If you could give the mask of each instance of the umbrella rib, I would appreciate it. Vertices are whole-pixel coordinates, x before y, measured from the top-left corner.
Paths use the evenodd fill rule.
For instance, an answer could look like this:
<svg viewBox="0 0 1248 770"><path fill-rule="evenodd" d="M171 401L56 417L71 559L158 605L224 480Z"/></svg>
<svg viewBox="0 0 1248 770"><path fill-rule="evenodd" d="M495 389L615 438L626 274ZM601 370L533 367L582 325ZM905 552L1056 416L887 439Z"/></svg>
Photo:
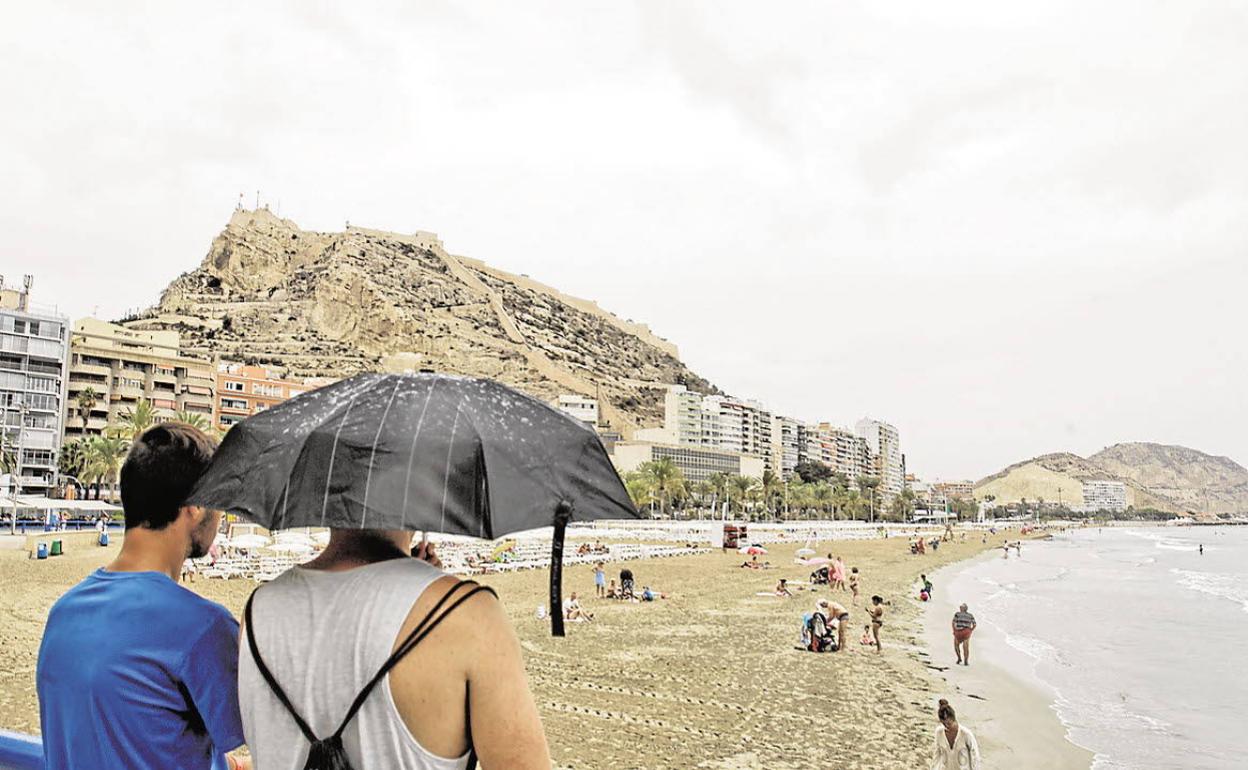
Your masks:
<svg viewBox="0 0 1248 770"><path fill-rule="evenodd" d="M331 452L323 499L321 522L321 527L324 527L327 508L328 496L332 478L337 447L339 442L340 433L359 394L358 391L351 399L335 432L334 441L331 447Z"/></svg>
<svg viewBox="0 0 1248 770"><path fill-rule="evenodd" d="M441 521L439 531L445 531L445 521L446 505L449 489L449 480L451 467L451 463L453 455L454 441L463 401L462 395L460 401L457 405L456 412L448 445L447 459L444 480L444 488L441 512Z"/></svg>
<svg viewBox="0 0 1248 770"><path fill-rule="evenodd" d="M377 444L381 433L385 425L385 422L401 381L396 377L394 388L379 423L371 449L363 499L363 507L360 525L360 529L364 529L364 524L367 516L369 491Z"/></svg>
<svg viewBox="0 0 1248 770"><path fill-rule="evenodd" d="M410 478L417 444L430 401L438 383L435 379L431 384L427 393L409 451L409 462L405 478L402 508L402 515L400 529L405 529L408 497L410 489Z"/></svg>

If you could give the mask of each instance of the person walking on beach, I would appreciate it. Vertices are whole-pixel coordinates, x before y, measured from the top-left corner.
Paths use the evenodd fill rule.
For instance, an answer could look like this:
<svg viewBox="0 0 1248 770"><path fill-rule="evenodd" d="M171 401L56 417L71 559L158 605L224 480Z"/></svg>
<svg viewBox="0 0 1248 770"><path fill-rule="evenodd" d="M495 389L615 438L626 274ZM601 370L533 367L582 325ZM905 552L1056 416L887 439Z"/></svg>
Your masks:
<svg viewBox="0 0 1248 770"><path fill-rule="evenodd" d="M884 613L883 598L874 594L871 598L872 606L868 609L871 619L872 632L877 653L881 652L880 635L880 629L884 623L883 618Z"/></svg>
<svg viewBox="0 0 1248 770"><path fill-rule="evenodd" d="M412 535L410 531L331 529L328 547L315 560L291 569L256 590L246 607L239 673L239 695L247 742L258 767L268 770L299 770L312 760L323 760L317 767L380 770L402 767L423 770L462 770L480 761L485 768L549 769L551 760L540 719L526 680L519 643L508 617L491 591L442 573L428 543L411 555Z"/></svg>
<svg viewBox="0 0 1248 770"><path fill-rule="evenodd" d="M958 723L954 709L945 699L939 699L937 715L941 725L936 728L934 750L930 770L980 770L983 766L977 742L973 734Z"/></svg>
<svg viewBox="0 0 1248 770"><path fill-rule="evenodd" d="M856 605L859 594L859 572L857 567L852 567L849 580L849 586L852 593L852 597L851 602Z"/></svg>
<svg viewBox="0 0 1248 770"><path fill-rule="evenodd" d="M977 624L974 617L968 610L968 605L963 603L953 617L952 626L955 653L958 664L969 666L970 654L970 638Z"/></svg>
<svg viewBox="0 0 1248 770"><path fill-rule="evenodd" d="M182 504L214 455L216 443L198 429L171 421L151 428L135 440L120 471L120 487L126 535L117 558L68 591L50 610L39 653L36 674L45 765L47 769L98 768L221 770L252 767L249 759L226 754L245 743L237 693L239 625L227 609L177 585L185 560L205 555L215 536L221 512Z"/></svg>
<svg viewBox="0 0 1248 770"><path fill-rule="evenodd" d="M599 598L605 598L606 594L606 588L604 562L600 561L595 564L594 572L596 595Z"/></svg>

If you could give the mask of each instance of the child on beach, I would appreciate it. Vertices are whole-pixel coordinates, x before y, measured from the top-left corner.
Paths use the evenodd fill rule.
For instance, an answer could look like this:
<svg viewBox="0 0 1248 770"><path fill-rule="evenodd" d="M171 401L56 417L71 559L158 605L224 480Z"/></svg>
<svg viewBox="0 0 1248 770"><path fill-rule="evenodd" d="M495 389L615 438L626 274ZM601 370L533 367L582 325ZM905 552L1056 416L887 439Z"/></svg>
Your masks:
<svg viewBox="0 0 1248 770"><path fill-rule="evenodd" d="M860 639L860 644L870 646L874 644L871 633L871 628L870 624L866 624L863 629L863 633Z"/></svg>
<svg viewBox="0 0 1248 770"><path fill-rule="evenodd" d="M854 566L851 570L849 581L849 586L852 593L852 603L856 604L859 594L859 581L858 568Z"/></svg>
<svg viewBox="0 0 1248 770"><path fill-rule="evenodd" d="M776 596L785 597L792 597L792 594L787 586L787 579L781 578L775 588L774 592Z"/></svg>
<svg viewBox="0 0 1248 770"><path fill-rule="evenodd" d="M603 562L600 561L595 564L594 573L596 591L597 598L604 598L606 594L605 571Z"/></svg>

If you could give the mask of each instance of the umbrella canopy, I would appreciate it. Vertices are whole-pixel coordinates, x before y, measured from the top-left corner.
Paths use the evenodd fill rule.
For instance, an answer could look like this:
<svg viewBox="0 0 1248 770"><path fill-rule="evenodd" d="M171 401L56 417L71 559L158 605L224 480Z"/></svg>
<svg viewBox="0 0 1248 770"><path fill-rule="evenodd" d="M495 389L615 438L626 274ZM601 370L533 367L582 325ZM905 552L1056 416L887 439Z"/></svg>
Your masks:
<svg viewBox="0 0 1248 770"><path fill-rule="evenodd" d="M562 612L557 603L564 530L569 520L640 518L595 432L557 409L493 381L443 375L394 375L362 374L307 393L244 420L230 430L187 502L239 514L270 529L308 526L347 529L421 530L494 539L511 532L555 525L551 601L555 634L561 633Z"/></svg>
<svg viewBox="0 0 1248 770"><path fill-rule="evenodd" d="M744 546L738 549L740 554L753 555L763 555L767 554L767 550L760 546L750 545L752 546Z"/></svg>

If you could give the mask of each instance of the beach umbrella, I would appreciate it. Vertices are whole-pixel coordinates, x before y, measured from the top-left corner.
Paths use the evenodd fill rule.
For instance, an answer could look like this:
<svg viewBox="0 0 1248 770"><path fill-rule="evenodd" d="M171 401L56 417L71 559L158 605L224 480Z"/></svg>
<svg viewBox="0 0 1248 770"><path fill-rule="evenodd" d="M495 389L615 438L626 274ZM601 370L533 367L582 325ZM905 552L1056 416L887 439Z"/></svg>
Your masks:
<svg viewBox="0 0 1248 770"><path fill-rule="evenodd" d="M569 520L640 518L596 433L579 421L541 401L489 380L429 374L403 375L362 374L304 394L243 420L230 430L187 502L238 514L268 528L309 527L427 531L494 539L509 533L553 525L550 595L553 634L562 635L561 572L564 537Z"/></svg>
<svg viewBox="0 0 1248 770"><path fill-rule="evenodd" d="M269 538L255 534L245 534L229 540L230 547L247 549L258 548L268 546L271 542Z"/></svg>
<svg viewBox="0 0 1248 770"><path fill-rule="evenodd" d="M761 546L751 545L749 546L743 546L738 549L740 554L753 555L763 555L767 554L767 550Z"/></svg>

